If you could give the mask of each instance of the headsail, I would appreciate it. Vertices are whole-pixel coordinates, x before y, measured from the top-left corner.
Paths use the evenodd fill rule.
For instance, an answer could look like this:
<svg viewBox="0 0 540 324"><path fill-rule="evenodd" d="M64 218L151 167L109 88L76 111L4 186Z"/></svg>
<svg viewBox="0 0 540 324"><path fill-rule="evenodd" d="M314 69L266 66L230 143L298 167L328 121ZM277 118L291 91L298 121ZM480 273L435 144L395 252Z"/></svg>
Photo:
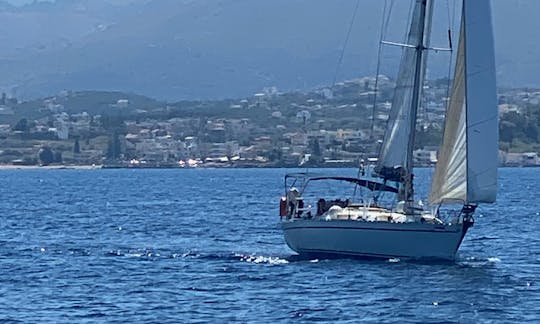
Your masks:
<svg viewBox="0 0 540 324"><path fill-rule="evenodd" d="M430 202L436 204L449 200L456 200L468 203L495 202L497 190L498 145L498 113L495 78L494 52L490 4L489 0L463 0L462 18L455 73L450 101L447 112L444 135L430 193Z"/></svg>
<svg viewBox="0 0 540 324"><path fill-rule="evenodd" d="M420 95L424 77L426 56L420 54L421 63L417 67L418 51L424 51L418 47L427 46L431 22L432 6L427 6L426 0L416 0L406 43L413 46L403 48L397 80L387 127L379 155L376 171L381 177L396 181L401 181L399 168L405 167L412 151L408 146L411 133L416 122L416 113L418 109L418 98L414 103L414 97Z"/></svg>

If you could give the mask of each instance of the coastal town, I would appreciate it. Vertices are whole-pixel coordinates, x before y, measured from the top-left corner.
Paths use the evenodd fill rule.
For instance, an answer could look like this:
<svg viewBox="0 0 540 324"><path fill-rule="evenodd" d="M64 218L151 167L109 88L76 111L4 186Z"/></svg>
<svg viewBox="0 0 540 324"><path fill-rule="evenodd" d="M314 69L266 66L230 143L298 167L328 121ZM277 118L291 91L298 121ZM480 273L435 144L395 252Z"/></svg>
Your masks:
<svg viewBox="0 0 540 324"><path fill-rule="evenodd" d="M79 166L144 168L149 167L354 167L376 161L391 106L394 83L389 77L379 76L377 83L375 77L366 77L307 92L280 92L274 87L269 87L247 98L204 101L160 102L146 97L115 92L81 91L63 91L57 95L37 100L25 101L3 94L0 103L0 164L6 166ZM499 89L500 141L500 166L539 166L540 89ZM424 87L424 99L418 121L414 161L417 166L433 166L437 160L437 152L441 137L449 86L448 79L429 81Z"/></svg>

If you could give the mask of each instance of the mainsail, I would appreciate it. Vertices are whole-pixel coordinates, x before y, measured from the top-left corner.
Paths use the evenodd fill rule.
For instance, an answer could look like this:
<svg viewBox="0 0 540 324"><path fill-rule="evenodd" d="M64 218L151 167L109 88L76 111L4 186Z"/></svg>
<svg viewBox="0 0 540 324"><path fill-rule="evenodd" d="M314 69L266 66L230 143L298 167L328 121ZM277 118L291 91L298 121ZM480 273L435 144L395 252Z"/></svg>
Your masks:
<svg viewBox="0 0 540 324"><path fill-rule="evenodd" d="M427 45L431 26L432 6L427 4L427 0L416 0L410 27L406 41L408 46L403 47L399 70L387 127L379 155L376 171L383 178L395 181L402 181L403 172L402 168L413 168L408 162L412 159L411 135L413 139L419 102L418 98L421 93L425 68L426 56L422 53ZM413 170L405 170L409 173Z"/></svg>
<svg viewBox="0 0 540 324"><path fill-rule="evenodd" d="M447 201L459 201L467 203L494 202L496 197L497 189L498 145L498 111L496 93L494 53L490 5L489 0L463 0L462 18L455 72L450 102L447 110L444 135L432 184L429 202L437 204Z"/></svg>

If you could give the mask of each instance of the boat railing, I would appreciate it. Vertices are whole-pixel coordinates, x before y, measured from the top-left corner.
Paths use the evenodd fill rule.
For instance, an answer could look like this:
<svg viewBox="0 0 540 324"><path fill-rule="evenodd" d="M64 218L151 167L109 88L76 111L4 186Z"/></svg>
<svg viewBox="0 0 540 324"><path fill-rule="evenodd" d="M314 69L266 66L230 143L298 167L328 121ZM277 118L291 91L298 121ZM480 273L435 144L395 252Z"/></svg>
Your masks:
<svg viewBox="0 0 540 324"><path fill-rule="evenodd" d="M454 208L447 207L443 209L439 206L436 213L436 218L441 219L444 223L453 224L461 224L463 221L463 217L464 215L462 207L458 209Z"/></svg>

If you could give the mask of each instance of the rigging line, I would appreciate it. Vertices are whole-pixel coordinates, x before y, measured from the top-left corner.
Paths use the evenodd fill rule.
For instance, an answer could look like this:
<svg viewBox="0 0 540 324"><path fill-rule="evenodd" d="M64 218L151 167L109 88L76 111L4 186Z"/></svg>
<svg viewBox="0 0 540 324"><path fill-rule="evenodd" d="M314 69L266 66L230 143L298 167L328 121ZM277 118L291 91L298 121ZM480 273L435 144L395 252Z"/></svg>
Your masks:
<svg viewBox="0 0 540 324"><path fill-rule="evenodd" d="M431 123L429 112L429 103L428 98L426 95L426 89L424 89L424 86L427 85L429 86L429 81L426 73L424 77L422 89L421 91L422 95L422 105L420 108L422 113L422 117L423 121L422 130L426 129ZM429 17L429 32L427 36L427 47L431 47L433 24L433 19L434 13L437 8L435 0L432 0L428 2L429 4L429 8L430 12ZM429 71L428 67L427 69L428 63L429 55L426 53L426 58L425 69ZM433 52L438 53L438 51L436 50ZM448 5L448 0L446 0L446 1Z"/></svg>
<svg viewBox="0 0 540 324"><path fill-rule="evenodd" d="M394 1L392 0L389 7L388 12L385 23L384 28L384 35L386 36L387 34L390 20L393 7L394 3ZM386 1L388 0L385 0L385 7L386 5ZM383 17L383 22L384 20L384 15Z"/></svg>
<svg viewBox="0 0 540 324"><path fill-rule="evenodd" d="M333 90L336 82L337 76L343 60L344 55L354 24L359 6L360 0L357 0L356 3L348 30L346 37L345 42L342 49L334 75L331 89Z"/></svg>
<svg viewBox="0 0 540 324"><path fill-rule="evenodd" d="M452 30L453 30L455 25L456 11L457 11L456 8L457 2L454 0L452 7Z"/></svg>
<svg viewBox="0 0 540 324"><path fill-rule="evenodd" d="M454 28L453 30L454 25L455 13L455 1L452 7L452 14L453 16L451 20L450 15L450 0L446 0L448 20L449 27L448 28L448 38L450 51L448 67L447 83L446 96L447 100L445 110L447 111L449 107L450 101L450 90L452 82L451 81L452 66L453 54L452 37L454 33Z"/></svg>
<svg viewBox="0 0 540 324"><path fill-rule="evenodd" d="M386 34L386 29L387 31L389 19L387 18L385 22L385 19L388 2L389 1L385 0L383 10L381 25L381 29L379 37L378 53L375 79L374 90L374 96L372 108L372 115L370 131L370 139L373 139L374 135L374 128L376 109L378 88L378 84L380 71L382 51L382 47L383 43L382 42ZM388 17L391 16L389 12Z"/></svg>
<svg viewBox="0 0 540 324"><path fill-rule="evenodd" d="M360 0L357 0L353 12L345 40L336 68L333 79L331 88L332 92L333 92L336 82L338 73L343 61L345 51L350 38L351 33L353 28L360 2ZM354 196L356 196L357 186L357 184L354 189ZM358 172L360 173L360 168Z"/></svg>
<svg viewBox="0 0 540 324"><path fill-rule="evenodd" d="M424 87L428 85L428 75L426 71L423 76L422 83L420 93L419 105L417 115L421 117L421 128L423 132L427 127L429 123L428 106L428 99L426 95L426 91ZM425 47L430 47L431 37L432 24L433 16L434 1L428 1L426 2L430 12L429 16L429 22L427 19L425 25L429 25L429 30L424 38L425 41L423 42ZM427 68L428 64L428 60L429 56L426 53L424 60L424 71L428 70ZM418 127L418 121L415 126ZM425 15L428 16L428 14Z"/></svg>
<svg viewBox="0 0 540 324"><path fill-rule="evenodd" d="M382 36L386 36L388 29L390 19L394 3L394 1L390 0L390 5L388 10L387 19L385 23L385 28L384 35ZM380 157L383 149L383 145L382 144L378 144L378 156ZM390 122L390 118L387 118L386 121L385 126L386 124L385 129L388 129L388 126ZM377 98L376 97L378 92L378 88L375 92L375 103ZM383 143L386 137L386 133L383 138ZM378 76L377 74L376 80L378 83ZM382 61L379 58L378 62ZM380 161L377 163L381 163ZM384 15L383 18L384 20ZM375 104L374 107L376 106Z"/></svg>
<svg viewBox="0 0 540 324"><path fill-rule="evenodd" d="M409 8L408 16L406 25L404 26L410 26L413 18L413 12L416 5L415 1L411 1ZM409 30L406 28L404 28L405 32L403 40L403 43L407 43L408 36Z"/></svg>
<svg viewBox="0 0 540 324"><path fill-rule="evenodd" d="M446 0L447 16L449 28L450 29L452 28L453 20L452 22L450 7L450 0Z"/></svg>

